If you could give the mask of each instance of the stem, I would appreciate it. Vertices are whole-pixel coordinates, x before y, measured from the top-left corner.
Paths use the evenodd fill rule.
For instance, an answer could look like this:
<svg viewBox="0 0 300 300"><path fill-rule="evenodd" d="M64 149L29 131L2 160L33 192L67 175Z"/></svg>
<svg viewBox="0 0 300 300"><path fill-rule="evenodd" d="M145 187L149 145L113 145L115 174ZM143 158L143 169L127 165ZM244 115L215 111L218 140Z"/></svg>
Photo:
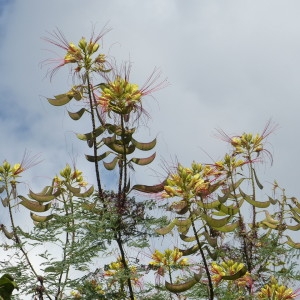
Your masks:
<svg viewBox="0 0 300 300"><path fill-rule="evenodd" d="M65 239L65 243L63 249L63 262L65 262L67 257L67 247L69 243L69 237L71 233L71 242L70 249L74 249L73 248L75 241L75 237L74 226L75 226L74 222L74 218L72 218L71 222L71 226L69 221L66 226L67 227ZM64 290L65 287L67 283L69 271L70 269L70 264L66 264L68 265L61 271L59 278L58 285L58 289L56 294L55 299L56 300L60 299L59 296ZM67 220L70 214L74 216L74 212L73 205L72 196L69 192L69 196L67 202L65 198L63 193L62 196L62 200L64 204L65 214ZM69 208L68 210L67 203L69 200L71 208L71 210L69 214ZM62 283L64 273L65 275L64 282Z"/></svg>
<svg viewBox="0 0 300 300"><path fill-rule="evenodd" d="M135 299L131 281L130 276L130 269L129 269L126 261L125 252L123 248L123 245L120 232L118 232L116 239L121 255L121 260L124 267L125 272L128 277L127 280L127 284L129 289L130 299L133 300Z"/></svg>
<svg viewBox="0 0 300 300"><path fill-rule="evenodd" d="M22 253L23 254L28 265L32 273L34 274L35 278L38 278L38 275L35 270L27 254L27 253L21 243L20 239L17 234L17 230L15 225L12 212L12 208L10 202L10 196L12 193L11 191L10 194L8 188L8 184L9 183L5 182L5 188L7 196L8 200L9 198L8 204L10 220L16 245L17 245L19 249ZM52 299L48 293L46 289L44 292L48 298L49 299L51 300Z"/></svg>
<svg viewBox="0 0 300 300"><path fill-rule="evenodd" d="M250 257L249 258L251 262L251 269L249 269L249 273L250 272L252 271L253 255L253 244L254 246L253 239L257 239L257 235L256 216L256 208L253 204L252 209L252 215L253 213L252 219L251 238L250 242L248 246L249 246ZM252 199L255 200L256 198L256 192L255 187L254 176L253 165L251 160L250 153L248 157L249 158L250 164L249 166L250 170L250 177L252 188Z"/></svg>
<svg viewBox="0 0 300 300"><path fill-rule="evenodd" d="M195 225L194 220L192 216L192 213L189 207L189 212L191 217L193 232L197 242L204 265L206 273L208 279L209 291L208 289L209 295L209 300L213 300L214 298L214 291L212 282L210 272L209 273L209 268L202 248L200 242Z"/></svg>
<svg viewBox="0 0 300 300"><path fill-rule="evenodd" d="M124 267L125 273L127 277L127 283L131 300L134 300L134 294L131 281L130 274L130 270L126 261L125 252L123 247L122 234L122 216L124 212L124 207L126 199L126 193L127 171L127 167L126 146L125 137L124 118L121 114L121 126L122 130L121 139L123 145L124 153L122 156L122 160L120 165L119 176L118 197L117 204L118 208L117 212L118 216L118 223L116 235L116 239L120 252L121 256L121 260Z"/></svg>
<svg viewBox="0 0 300 300"><path fill-rule="evenodd" d="M252 262L250 258L249 260L248 249L248 242L246 228L240 209L238 210L239 220L239 230L240 236L242 239L243 254L246 262L247 267L249 271L252 270ZM239 207L238 198L237 194L235 189L233 189L233 194L237 207ZM230 175L231 186L234 187L234 183L232 171Z"/></svg>
<svg viewBox="0 0 300 300"><path fill-rule="evenodd" d="M93 153L95 158L95 162L94 163L96 176L97 184L99 195L100 200L103 201L105 209L106 205L104 202L104 197L101 185L100 173L97 158L96 160L97 154L97 148L95 130L96 130L95 119L94 111L93 106L93 100L91 88L90 78L88 72L86 78L87 78L88 92L89 102L91 114L92 128L93 137L92 135L93 141Z"/></svg>

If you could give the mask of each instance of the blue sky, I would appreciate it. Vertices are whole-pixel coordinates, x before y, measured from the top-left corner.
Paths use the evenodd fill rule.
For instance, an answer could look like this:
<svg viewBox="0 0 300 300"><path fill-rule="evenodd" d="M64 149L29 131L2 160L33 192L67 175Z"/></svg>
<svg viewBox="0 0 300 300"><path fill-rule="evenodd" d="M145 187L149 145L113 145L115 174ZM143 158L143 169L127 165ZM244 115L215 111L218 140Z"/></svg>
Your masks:
<svg viewBox="0 0 300 300"><path fill-rule="evenodd" d="M47 69L41 67L40 63L53 55L46 49L54 49L41 38L57 28L63 31L68 40L76 43L83 35L89 37L93 27L99 32L106 23L113 29L104 39L104 49L120 61L130 58L133 62L132 80L142 85L155 66L159 68L168 79L170 86L155 94L155 99L147 98L147 107L152 117L140 133L141 140L149 140L158 135L157 161L144 172L134 175L137 182L153 183L158 180L156 171L163 174L162 161L173 162L176 156L181 163L188 166L193 160L201 162L211 162L222 158L227 145L214 137L215 128L221 128L231 136L246 131L261 132L270 117L280 127L269 139L269 145L274 157L274 164L271 169L268 164L261 167L261 174L268 193L268 182L277 179L290 195L298 195L299 134L300 86L300 2L295 0L288 1L270 0L223 1L139 0L92 0L88 1L72 0L53 0L49 1L31 0L10 1L0 1L0 104L0 137L1 143L0 160L20 161L25 148L34 154L39 152L45 161L27 172L27 184L37 190L70 161L70 156L77 156L78 167L86 171L88 181L93 181L92 166L85 163L82 153L89 151L86 145L75 138L74 132L85 132L89 124L79 124L69 119L64 109L50 106L45 99L67 91L72 83L66 72L59 72L51 82L45 77Z"/></svg>

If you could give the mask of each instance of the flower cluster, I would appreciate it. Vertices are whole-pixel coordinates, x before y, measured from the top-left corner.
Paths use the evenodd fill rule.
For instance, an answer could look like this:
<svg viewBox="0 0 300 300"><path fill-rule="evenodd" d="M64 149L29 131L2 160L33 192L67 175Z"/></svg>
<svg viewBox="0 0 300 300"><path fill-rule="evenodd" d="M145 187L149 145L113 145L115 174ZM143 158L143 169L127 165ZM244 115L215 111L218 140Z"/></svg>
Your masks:
<svg viewBox="0 0 300 300"><path fill-rule="evenodd" d="M138 85L130 83L125 79L118 75L114 81L104 84L100 86L102 92L98 100L98 104L102 107L103 112L107 112L112 111L118 114L124 115L128 114L132 111L136 110L141 100L143 93L139 88Z"/></svg>
<svg viewBox="0 0 300 300"><path fill-rule="evenodd" d="M263 144L262 142L264 138L262 135L258 134L253 135L252 133L245 133L240 136L233 137L231 140L231 145L235 148L234 152L237 154L245 154L254 153L252 152L260 153L264 148L263 149Z"/></svg>
<svg viewBox="0 0 300 300"><path fill-rule="evenodd" d="M60 177L56 175L54 178L54 184L57 186L62 186L60 185L64 182L68 182L69 184L73 183L77 183L80 187L83 187L87 185L87 182L83 180L82 171L78 170L75 167L73 171L69 164L67 164L65 168L60 171L60 173L61 177Z"/></svg>
<svg viewBox="0 0 300 300"><path fill-rule="evenodd" d="M174 250L168 249L167 249L163 252L158 251L160 250L155 250L151 257L154 260L150 261L149 265L155 267L172 267L174 268L179 267L188 266L188 259L186 258L182 258L182 252L177 248L172 249Z"/></svg>
<svg viewBox="0 0 300 300"><path fill-rule="evenodd" d="M216 162L215 161L215 165L216 169L227 174L227 176L229 176L237 169L241 167L247 163L248 162L244 159L240 159L235 156L229 155L230 154L225 154L224 159Z"/></svg>
<svg viewBox="0 0 300 300"><path fill-rule="evenodd" d="M214 261L211 265L211 270L214 275L212 275L212 279L215 284L217 285L220 283L224 276L230 276L236 274L242 269L244 268L244 264L242 263L235 262L232 260L227 260L229 261L224 261L219 264L215 263ZM249 272L246 272L242 277L238 278L233 281L234 284L239 287L251 286L252 284L252 279Z"/></svg>
<svg viewBox="0 0 300 300"><path fill-rule="evenodd" d="M167 183L164 188L164 192L162 193L162 197L165 198L173 197L177 196L182 198L187 201L196 197L197 196L205 197L212 192L211 185L212 182L222 174L213 166L207 165L201 165L203 164L193 162L191 168L184 167L179 164L177 168L175 173L171 174L167 180Z"/></svg>
<svg viewBox="0 0 300 300"><path fill-rule="evenodd" d="M278 284L277 280L273 277L269 280L271 281L263 287L258 294L258 299L265 300L281 300L294 299L299 295L291 289L283 285Z"/></svg>
<svg viewBox="0 0 300 300"><path fill-rule="evenodd" d="M50 34L49 38L47 37L43 39L63 49L65 52L63 59L60 59L58 65L49 73L51 78L57 70L62 67L68 64L76 64L75 72L79 73L82 69L88 72L90 71L103 72L107 71L105 66L106 58L104 54L95 54L98 50L101 45L97 42L101 39L105 32L100 33L99 35L95 37L92 35L88 42L83 36L80 40L76 46L73 42L68 42L62 33L58 30ZM58 60L50 60L50 63L54 62L55 64Z"/></svg>
<svg viewBox="0 0 300 300"><path fill-rule="evenodd" d="M122 280L122 278L125 274L124 272L125 270L124 265L122 261L121 257L118 257L117 261L113 262L109 264L107 269L104 273L104 276L112 278L111 283L112 284L116 282L120 282L116 279ZM139 278L137 270L137 267L133 266L130 266L129 268L131 281L136 285L140 285Z"/></svg>

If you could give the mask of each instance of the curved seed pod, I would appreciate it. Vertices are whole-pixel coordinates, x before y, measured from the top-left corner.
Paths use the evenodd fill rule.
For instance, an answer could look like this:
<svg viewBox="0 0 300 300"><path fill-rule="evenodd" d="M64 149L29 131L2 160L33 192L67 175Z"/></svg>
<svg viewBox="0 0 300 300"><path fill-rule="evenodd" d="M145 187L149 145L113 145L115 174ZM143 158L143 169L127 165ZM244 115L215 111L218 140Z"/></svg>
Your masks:
<svg viewBox="0 0 300 300"><path fill-rule="evenodd" d="M4 185L0 187L0 194L5 190L5 186Z"/></svg>
<svg viewBox="0 0 300 300"><path fill-rule="evenodd" d="M201 201L197 201L197 205L202 208L209 209L215 208L219 206L220 204L221 203L217 200L214 201L209 203L204 203Z"/></svg>
<svg viewBox="0 0 300 300"><path fill-rule="evenodd" d="M181 219L175 218L172 222L177 226L190 226L191 224L192 223L190 218L185 219Z"/></svg>
<svg viewBox="0 0 300 300"><path fill-rule="evenodd" d="M265 221L271 224L273 224L278 225L279 223L279 221L275 219L270 215L269 211L265 210L264 210L266 217Z"/></svg>
<svg viewBox="0 0 300 300"><path fill-rule="evenodd" d="M81 134L77 133L76 135L78 139L86 141L89 140L93 140L93 137L97 137L103 133L105 132L106 128L102 126L100 126L95 129L95 134L94 136L93 132L85 133L86 134Z"/></svg>
<svg viewBox="0 0 300 300"><path fill-rule="evenodd" d="M106 129L107 129L109 134L113 134L112 133L119 135L118 133L120 133L118 132L122 133L122 129L121 126L119 126L112 124L106 124L104 125Z"/></svg>
<svg viewBox="0 0 300 300"><path fill-rule="evenodd" d="M223 217L227 216L229 215L221 211L213 211L211 212L212 216Z"/></svg>
<svg viewBox="0 0 300 300"><path fill-rule="evenodd" d="M54 195L43 195L34 193L30 190L29 189L29 194L28 194L32 199L37 201L40 202L47 202L51 201L56 198L55 197Z"/></svg>
<svg viewBox="0 0 300 300"><path fill-rule="evenodd" d="M297 213L294 208L291 208L290 212L291 211L292 212L294 220L296 220L299 224L300 222L300 217Z"/></svg>
<svg viewBox="0 0 300 300"><path fill-rule="evenodd" d="M223 204L220 204L216 209L220 211L221 211L227 215L231 215L232 216L238 213L244 201L244 199L241 199L238 204L237 206L232 206L234 205L227 206Z"/></svg>
<svg viewBox="0 0 300 300"><path fill-rule="evenodd" d="M279 201L276 199L274 199L269 196L268 195L269 202L273 205L277 204Z"/></svg>
<svg viewBox="0 0 300 300"><path fill-rule="evenodd" d="M175 202L170 205L167 209L169 211L176 211L177 214L177 211L181 211L182 209L187 207L188 206L188 202L184 200L180 200L179 202Z"/></svg>
<svg viewBox="0 0 300 300"><path fill-rule="evenodd" d="M129 161L131 161L136 164L138 165L142 165L141 166L150 164L155 158L156 157L156 153L155 153L150 156L146 158L133 158Z"/></svg>
<svg viewBox="0 0 300 300"><path fill-rule="evenodd" d="M292 197L290 198L292 201L297 207L298 208L300 209L300 204L296 197Z"/></svg>
<svg viewBox="0 0 300 300"><path fill-rule="evenodd" d="M201 273L197 274L194 274L194 278L193 276L191 279L184 283L178 284L172 284L166 281L165 280L165 285L166 289L173 293L180 293L188 290L194 286L194 285L200 281L201 277Z"/></svg>
<svg viewBox="0 0 300 300"><path fill-rule="evenodd" d="M1 201L4 207L7 207L9 203L9 199L7 197L3 199L1 197Z"/></svg>
<svg viewBox="0 0 300 300"><path fill-rule="evenodd" d="M246 274L247 270L246 266L243 265L243 266L239 271L232 275L227 275L220 277L224 280L235 280L240 278Z"/></svg>
<svg viewBox="0 0 300 300"><path fill-rule="evenodd" d="M278 229L278 225L270 223L266 221L263 221L259 223L259 226L265 228Z"/></svg>
<svg viewBox="0 0 300 300"><path fill-rule="evenodd" d="M100 161L105 158L109 155L113 153L112 151L108 151L104 152L104 153L100 155L95 157L94 155L85 155L86 159L90 162Z"/></svg>
<svg viewBox="0 0 300 300"><path fill-rule="evenodd" d="M47 98L48 101L51 105L56 106L62 106L66 104L71 101L71 100L73 97L67 94L62 94L54 96L55 98L56 99Z"/></svg>
<svg viewBox="0 0 300 300"><path fill-rule="evenodd" d="M231 232L235 230L237 227L238 229L239 224L239 221L237 221L230 224L227 224L221 227L215 228L214 229L221 232Z"/></svg>
<svg viewBox="0 0 300 300"><path fill-rule="evenodd" d="M53 214L46 216L40 216L35 214L31 212L30 211L30 215L33 221L38 222L44 222L52 219L54 215Z"/></svg>
<svg viewBox="0 0 300 300"><path fill-rule="evenodd" d="M52 195L53 190L53 186L45 186L41 192L40 193L36 193L34 194L41 195Z"/></svg>
<svg viewBox="0 0 300 300"><path fill-rule="evenodd" d="M181 240L185 241L186 242L192 242L196 240L196 237L194 236L189 237L183 234L178 235L180 236Z"/></svg>
<svg viewBox="0 0 300 300"><path fill-rule="evenodd" d="M163 191L165 186L167 182L167 180L164 180L162 183L155 185L150 186L138 184L133 186L131 190L136 190L145 193L158 193Z"/></svg>
<svg viewBox="0 0 300 300"><path fill-rule="evenodd" d="M293 248L300 249L300 243L297 243L292 240L288 235L287 237L286 235L287 239L286 243Z"/></svg>
<svg viewBox="0 0 300 300"><path fill-rule="evenodd" d="M89 189L82 193L73 193L74 196L82 198L90 197L93 193L94 191L94 187L92 184Z"/></svg>
<svg viewBox="0 0 300 300"><path fill-rule="evenodd" d="M49 203L45 205L40 204L39 202L30 200L24 197L19 195L18 198L20 198L22 200L19 204L23 205L23 206L32 211L37 212L44 212L50 209L51 207L51 203Z"/></svg>
<svg viewBox="0 0 300 300"><path fill-rule="evenodd" d="M186 225L188 226L177 226L177 228L178 232L185 235L186 234L187 234L190 228L190 225Z"/></svg>
<svg viewBox="0 0 300 300"><path fill-rule="evenodd" d="M13 230L12 232L9 232L4 225L1 225L0 228L3 232L5 236L9 239L12 239L14 236Z"/></svg>
<svg viewBox="0 0 300 300"><path fill-rule="evenodd" d="M228 186L227 188L222 190L222 191L224 194L225 195L221 197L219 196L218 195L218 200L222 203L224 203L231 195L231 193L237 189L245 179L246 178L242 178L237 181L237 182L232 185Z"/></svg>
<svg viewBox="0 0 300 300"><path fill-rule="evenodd" d="M203 234L205 238L210 246L215 247L217 246L217 238L211 237L208 233L204 231Z"/></svg>
<svg viewBox="0 0 300 300"><path fill-rule="evenodd" d="M191 255L195 253L199 250L199 248L198 244L195 244L195 245L187 249L179 249L183 256L186 256ZM202 246L205 244L202 242L201 241L200 246Z"/></svg>
<svg viewBox="0 0 300 300"><path fill-rule="evenodd" d="M296 207L289 204L288 203L289 208L294 210L297 214L300 214L300 207L299 209L296 205Z"/></svg>
<svg viewBox="0 0 300 300"><path fill-rule="evenodd" d="M53 196L55 196L55 198L59 196L60 194L61 196L62 190L63 189L59 188L53 193Z"/></svg>
<svg viewBox="0 0 300 300"><path fill-rule="evenodd" d="M155 147L156 143L156 137L153 141L146 143L141 143L137 141L133 138L131 140L132 144L134 144L136 148L143 151L147 151L151 150Z"/></svg>
<svg viewBox="0 0 300 300"><path fill-rule="evenodd" d="M219 196L218 194L218 201L221 203L225 203L228 199L230 195L230 192L225 193L223 196Z"/></svg>
<svg viewBox="0 0 300 300"><path fill-rule="evenodd" d="M104 167L108 170L113 170L116 166L116 165L120 159L119 158L117 155L112 161L108 163L103 161L103 163Z"/></svg>
<svg viewBox="0 0 300 300"><path fill-rule="evenodd" d="M164 235L169 233L174 228L175 224L174 225L173 220L170 224L162 228L157 229L155 230L156 232L157 233L161 235Z"/></svg>
<svg viewBox="0 0 300 300"><path fill-rule="evenodd" d="M112 135L114 136L102 138L102 142L106 145L113 143L116 141L116 134Z"/></svg>
<svg viewBox="0 0 300 300"><path fill-rule="evenodd" d="M72 112L68 111L68 113L71 119L75 120L79 120L85 112L86 110L85 108L81 108L80 110L76 112Z"/></svg>
<svg viewBox="0 0 300 300"><path fill-rule="evenodd" d="M253 200L250 196L246 194L239 188L240 193L243 198L250 204L256 207L261 208L266 208L270 205L270 201L266 201L264 202Z"/></svg>
<svg viewBox="0 0 300 300"><path fill-rule="evenodd" d="M286 229L294 231L296 231L300 230L300 223L296 225L286 225Z"/></svg>
<svg viewBox="0 0 300 300"><path fill-rule="evenodd" d="M80 193L80 189L81 191L80 187L74 187L69 184L70 183L65 182L65 185L70 192L74 194L76 194Z"/></svg>
<svg viewBox="0 0 300 300"><path fill-rule="evenodd" d="M232 217L230 216L224 217L226 218L219 219L215 219L203 213L201 215L202 219L206 221L208 225L212 227L217 229L224 226L229 222Z"/></svg>
<svg viewBox="0 0 300 300"><path fill-rule="evenodd" d="M255 180L257 185L260 189L263 189L263 185L259 182L256 172L254 168L252 168L254 175Z"/></svg>
<svg viewBox="0 0 300 300"><path fill-rule="evenodd" d="M104 144L112 150L119 154L132 154L135 150L136 149L135 145L131 144L132 145L126 146L122 145L115 142L114 143Z"/></svg>

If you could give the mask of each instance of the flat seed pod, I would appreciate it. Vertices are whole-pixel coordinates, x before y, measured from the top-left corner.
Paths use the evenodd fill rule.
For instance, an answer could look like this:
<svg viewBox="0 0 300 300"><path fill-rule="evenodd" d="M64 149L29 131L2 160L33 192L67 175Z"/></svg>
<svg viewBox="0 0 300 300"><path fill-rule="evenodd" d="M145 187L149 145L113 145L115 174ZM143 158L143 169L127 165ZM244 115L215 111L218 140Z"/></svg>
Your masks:
<svg viewBox="0 0 300 300"><path fill-rule="evenodd" d="M163 191L164 189L165 184L167 183L165 179L162 183L155 185L150 186L138 184L133 186L132 189L132 190L136 190L145 193L158 193Z"/></svg>
<svg viewBox="0 0 300 300"><path fill-rule="evenodd" d="M1 225L0 228L3 232L5 236L9 239L12 239L14 236L13 231L11 232L8 231L4 225Z"/></svg>
<svg viewBox="0 0 300 300"><path fill-rule="evenodd" d="M151 150L155 147L156 143L156 137L153 141L146 143L141 143L132 138L131 141L135 146L138 149L143 151L147 151Z"/></svg>
<svg viewBox="0 0 300 300"><path fill-rule="evenodd" d="M224 226L229 222L232 217L230 216L228 216L224 218L219 219L215 219L206 214L203 213L201 216L207 223L210 226L217 229Z"/></svg>
<svg viewBox="0 0 300 300"><path fill-rule="evenodd" d="M51 207L51 203L49 203L45 205L40 204L38 201L33 201L26 198L22 196L17 196L22 200L19 204L23 205L25 207L31 211L38 212L44 212L50 209Z"/></svg>
<svg viewBox="0 0 300 300"><path fill-rule="evenodd" d="M286 243L293 248L300 249L300 243L297 243L292 240L288 235L287 237L286 235L287 239Z"/></svg>
<svg viewBox="0 0 300 300"><path fill-rule="evenodd" d="M90 188L84 192L80 193L73 193L74 196L82 198L90 197L93 194L94 190L94 186L92 186L94 185L90 186Z"/></svg>
<svg viewBox="0 0 300 300"><path fill-rule="evenodd" d="M194 286L198 281L197 282L196 278L192 278L192 279L184 283L178 284L172 284L166 281L165 280L165 285L166 289L173 293L180 293L188 290Z"/></svg>
<svg viewBox="0 0 300 300"><path fill-rule="evenodd" d="M65 185L70 192L74 194L76 194L80 193L80 189L81 191L80 187L74 187L69 184L65 182Z"/></svg>
<svg viewBox="0 0 300 300"><path fill-rule="evenodd" d="M40 216L35 214L31 212L30 211L30 215L33 221L38 222L44 222L52 219L54 215L53 214L46 216Z"/></svg>
<svg viewBox="0 0 300 300"><path fill-rule="evenodd" d="M175 225L172 221L170 224L162 228L160 228L155 230L156 232L157 233L161 235L164 235L169 233L174 227Z"/></svg>
<svg viewBox="0 0 300 300"><path fill-rule="evenodd" d="M150 164L155 158L156 157L156 153L155 153L150 156L146 158L132 158L131 161L136 164L138 165L142 165L141 166Z"/></svg>
<svg viewBox="0 0 300 300"><path fill-rule="evenodd" d="M239 271L232 275L228 275L222 276L222 279L225 280L235 280L240 278L246 274L247 270L246 266L243 266Z"/></svg>
<svg viewBox="0 0 300 300"><path fill-rule="evenodd" d="M70 112L68 111L69 116L74 120L79 120L85 112L87 110L84 108L80 109L79 111L75 112Z"/></svg>
<svg viewBox="0 0 300 300"><path fill-rule="evenodd" d="M31 197L30 198L39 202L46 202L53 201L51 200L55 199L55 196L53 195L45 195L33 193L30 189L29 192L29 194L27 194Z"/></svg>
<svg viewBox="0 0 300 300"><path fill-rule="evenodd" d="M62 106L68 103L73 97L69 95L65 94L61 94L53 97L55 97L55 99L47 98L48 101L51 105L56 106Z"/></svg>
<svg viewBox="0 0 300 300"><path fill-rule="evenodd" d="M241 196L250 204L258 208L265 208L269 207L270 203L270 201L266 201L264 202L253 200L250 196L246 194L240 189L239 189Z"/></svg>

